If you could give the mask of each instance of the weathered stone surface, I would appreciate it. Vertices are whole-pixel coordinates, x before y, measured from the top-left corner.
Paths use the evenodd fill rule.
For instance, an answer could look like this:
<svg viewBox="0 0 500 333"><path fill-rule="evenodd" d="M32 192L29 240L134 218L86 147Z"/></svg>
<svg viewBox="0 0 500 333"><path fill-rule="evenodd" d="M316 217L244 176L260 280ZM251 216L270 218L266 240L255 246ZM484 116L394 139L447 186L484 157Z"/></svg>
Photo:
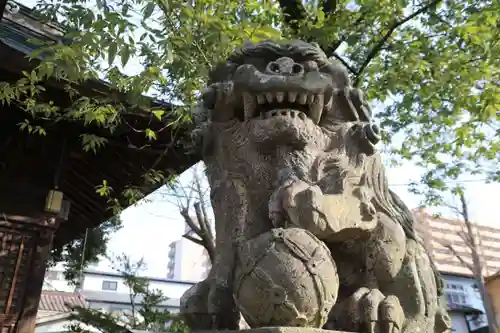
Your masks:
<svg viewBox="0 0 500 333"><path fill-rule="evenodd" d="M262 327L271 323L275 326L303 326L321 327L326 323L329 313L336 301L339 284L335 263L331 257L329 249L311 233L301 228L276 228L253 239L243 244L239 250L239 259L242 264L238 265L235 273L234 296L240 310L250 327Z"/></svg>
<svg viewBox="0 0 500 333"><path fill-rule="evenodd" d="M216 224L216 257L208 278L188 290L181 300L182 312L191 329L238 329L240 312L252 329L267 326L303 326L355 332L412 333L443 333L450 325L450 320L441 304L442 280L414 231L412 215L402 201L389 190L384 166L375 146L380 139L380 129L373 123L371 111L361 91L352 87L345 69L331 62L316 45L301 42L277 43L269 41L253 45L247 44L214 70L211 82L195 115L199 125L195 135L203 150Z"/></svg>
<svg viewBox="0 0 500 333"><path fill-rule="evenodd" d="M215 330L210 330L194 331L194 333L222 333L220 332L229 333L352 333L354 332L336 331L326 330L317 328L301 327L264 327L260 328L239 330L227 330L223 331Z"/></svg>

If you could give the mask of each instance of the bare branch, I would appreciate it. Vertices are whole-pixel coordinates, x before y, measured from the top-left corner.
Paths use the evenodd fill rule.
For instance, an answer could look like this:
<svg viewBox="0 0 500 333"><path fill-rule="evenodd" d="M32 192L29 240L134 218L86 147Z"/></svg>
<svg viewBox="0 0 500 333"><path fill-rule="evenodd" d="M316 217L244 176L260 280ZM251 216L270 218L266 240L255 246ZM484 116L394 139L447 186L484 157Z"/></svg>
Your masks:
<svg viewBox="0 0 500 333"><path fill-rule="evenodd" d="M169 185L166 197L173 198L179 209L180 214L191 231L182 237L190 240L204 247L208 254L209 258L212 263L215 255L215 237L210 224L210 217L208 211L207 189L203 182L202 175L195 165L191 174L191 179L184 184L179 180Z"/></svg>
<svg viewBox="0 0 500 333"><path fill-rule="evenodd" d="M370 63L377 55L386 42L387 42L396 29L423 13L435 6L443 0L433 0L418 10L406 17L401 20L395 22L390 26L388 30L384 35L375 45L369 53L365 60L362 64L357 72L357 77L355 81L355 87L359 86L363 73Z"/></svg>
<svg viewBox="0 0 500 333"><path fill-rule="evenodd" d="M201 246L204 246L204 244L202 240L191 236L188 233L181 236Z"/></svg>
<svg viewBox="0 0 500 333"><path fill-rule="evenodd" d="M459 236L470 249L472 245L471 236L468 232L464 230L464 228L462 228L462 229L458 234Z"/></svg>
<svg viewBox="0 0 500 333"><path fill-rule="evenodd" d="M181 216L183 217L185 221L188 225L191 230L198 235L200 235L203 233L202 231L197 225L193 219L189 214L188 210L186 209L184 209L180 211Z"/></svg>
<svg viewBox="0 0 500 333"><path fill-rule="evenodd" d="M455 206L451 204L445 202L441 204L455 213L457 217L462 218L463 216L462 211L461 211Z"/></svg>
<svg viewBox="0 0 500 333"><path fill-rule="evenodd" d="M207 228L208 230L206 223L207 221L205 220L200 206L201 206L199 202L196 202L194 205L195 212L198 223L202 234L207 234Z"/></svg>
<svg viewBox="0 0 500 333"><path fill-rule="evenodd" d="M461 212L465 222L469 224L471 223L469 216L468 207L465 196L463 192L464 191L459 191L458 194L458 196L460 200L461 208Z"/></svg>
<svg viewBox="0 0 500 333"><path fill-rule="evenodd" d="M203 218L203 215L199 203L195 203L194 207L198 220L200 227L202 233L198 234L203 241L203 245L207 251L212 263L215 256L215 244L210 227L207 220Z"/></svg>
<svg viewBox="0 0 500 333"><path fill-rule="evenodd" d="M462 256L455 250L451 244L446 244L448 245L443 245L448 249L449 249L456 258L467 268L473 273L474 273L474 269L472 265L466 262Z"/></svg>
<svg viewBox="0 0 500 333"><path fill-rule="evenodd" d="M343 64L343 66L347 68L347 70L351 72L352 74L357 75L357 71L344 60L344 59L334 52L333 54L332 52L332 57L336 58L339 61Z"/></svg>
<svg viewBox="0 0 500 333"><path fill-rule="evenodd" d="M194 185L195 185L198 197L198 206L195 205L195 209L197 212L197 214L202 231L206 234L209 239L211 244L215 243L214 242L214 236L209 222L210 220L206 208L205 199L207 192L203 190L201 184L201 180L198 173L195 173L194 178Z"/></svg>

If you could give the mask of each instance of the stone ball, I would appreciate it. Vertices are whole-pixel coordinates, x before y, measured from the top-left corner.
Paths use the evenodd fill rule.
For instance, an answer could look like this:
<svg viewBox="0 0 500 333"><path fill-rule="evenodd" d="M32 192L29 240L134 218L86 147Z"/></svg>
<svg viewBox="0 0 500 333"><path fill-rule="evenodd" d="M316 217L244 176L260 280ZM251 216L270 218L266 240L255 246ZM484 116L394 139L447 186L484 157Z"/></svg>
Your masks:
<svg viewBox="0 0 500 333"><path fill-rule="evenodd" d="M241 313L251 328L274 326L288 326L321 328L327 321L329 313L337 298L339 285L339 280L335 263L327 246L310 232L300 228L277 228L263 234L241 245L238 256L240 261L236 269L234 295L235 300Z"/></svg>

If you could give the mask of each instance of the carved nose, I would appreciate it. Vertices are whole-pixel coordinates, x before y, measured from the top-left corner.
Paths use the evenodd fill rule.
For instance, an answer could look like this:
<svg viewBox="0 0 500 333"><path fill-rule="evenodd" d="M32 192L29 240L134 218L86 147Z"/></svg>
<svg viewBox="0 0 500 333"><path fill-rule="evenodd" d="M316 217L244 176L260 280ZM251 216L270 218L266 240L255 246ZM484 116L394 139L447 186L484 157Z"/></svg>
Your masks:
<svg viewBox="0 0 500 333"><path fill-rule="evenodd" d="M304 73L304 69L302 65L296 62L292 59L287 57L283 57L269 63L266 68L266 72L269 74L280 75L300 75Z"/></svg>

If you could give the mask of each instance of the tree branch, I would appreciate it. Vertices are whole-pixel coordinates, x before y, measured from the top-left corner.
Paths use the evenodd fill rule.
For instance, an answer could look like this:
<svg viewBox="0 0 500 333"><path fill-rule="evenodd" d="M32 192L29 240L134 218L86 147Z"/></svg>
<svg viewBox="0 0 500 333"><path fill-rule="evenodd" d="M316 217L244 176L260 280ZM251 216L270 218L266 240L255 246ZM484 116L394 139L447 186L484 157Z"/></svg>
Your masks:
<svg viewBox="0 0 500 333"><path fill-rule="evenodd" d="M344 60L344 59L334 52L331 56L335 58L342 63L344 67L346 67L352 74L357 75L357 71Z"/></svg>
<svg viewBox="0 0 500 333"><path fill-rule="evenodd" d="M202 230L197 226L195 222L189 214L188 210L186 209L182 209L180 212L181 216L183 217L185 221L193 232L194 232L198 235L202 234Z"/></svg>
<svg viewBox="0 0 500 333"><path fill-rule="evenodd" d="M206 195L202 188L201 184L201 180L197 171L194 174L194 183L198 198L197 206L195 203L195 209L200 223L200 227L207 236L210 243L213 248L214 240L214 236L211 229L207 212L204 199Z"/></svg>
<svg viewBox="0 0 500 333"><path fill-rule="evenodd" d="M383 46L391 36L397 28L398 28L419 15L425 12L429 9L441 2L443 0L434 0L429 3L413 13L399 21L394 22L392 26L390 26L388 30L385 34L376 44L369 53L367 57L360 67L358 71L357 77L355 81L355 87L359 86L363 73L372 60L375 58Z"/></svg>
<svg viewBox="0 0 500 333"><path fill-rule="evenodd" d="M200 227L201 231L202 232L197 235L202 239L204 248L206 249L209 256L211 262L213 262L215 255L215 246L211 231L207 220L203 218L203 215L200 207L200 203L198 202L194 204L195 210Z"/></svg>
<svg viewBox="0 0 500 333"><path fill-rule="evenodd" d="M191 236L187 233L182 236L182 237L187 239L199 245L204 247L204 244L202 240Z"/></svg>
<svg viewBox="0 0 500 333"><path fill-rule="evenodd" d="M211 262L213 262L215 255L215 237L210 225L210 219L205 205L207 193L202 186L201 176L196 167L192 172L192 178L188 186L184 186L178 181L169 186L169 196L175 197L179 208L179 212L187 225L195 235L191 236L191 232L187 233L183 237L192 241L204 247L208 255ZM191 209L192 207L194 210L194 215Z"/></svg>
<svg viewBox="0 0 500 333"><path fill-rule="evenodd" d="M463 257L455 250L451 244L446 244L448 245L443 245L448 249L449 249L456 258L467 268L473 273L474 273L474 269L473 269L472 265L471 265L465 261Z"/></svg>

